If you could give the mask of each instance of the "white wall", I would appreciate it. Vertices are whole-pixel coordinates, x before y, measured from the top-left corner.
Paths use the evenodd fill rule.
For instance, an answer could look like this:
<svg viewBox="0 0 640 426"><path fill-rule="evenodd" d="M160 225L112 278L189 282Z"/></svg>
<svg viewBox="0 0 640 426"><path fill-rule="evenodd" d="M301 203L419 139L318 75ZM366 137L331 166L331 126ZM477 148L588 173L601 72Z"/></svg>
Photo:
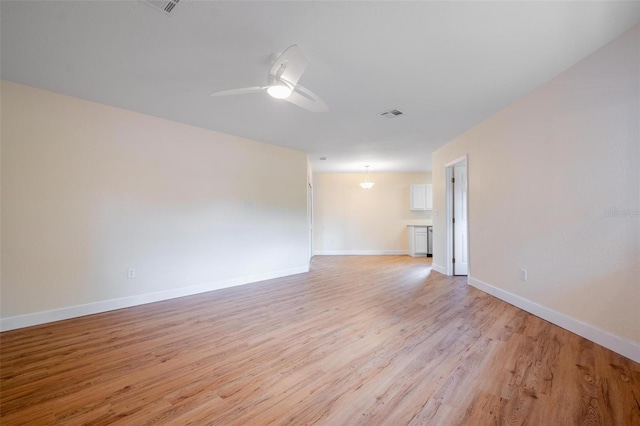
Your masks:
<svg viewBox="0 0 640 426"><path fill-rule="evenodd" d="M308 270L307 185L307 161L305 153L248 140L3 81L2 86L2 251L1 294L2 324L4 329L264 279ZM127 278L127 268L136 268L136 278Z"/></svg>
<svg viewBox="0 0 640 426"><path fill-rule="evenodd" d="M556 78L446 145L434 153L434 208L441 212L434 220L434 264L445 266L445 207L445 164L465 154L469 154L469 199L470 283L511 301L602 344L640 361L640 132L639 128L640 68L640 29L636 27ZM528 268L528 283L519 280L520 268ZM621 212L612 218L611 211Z"/></svg>
<svg viewBox="0 0 640 426"><path fill-rule="evenodd" d="M431 183L431 173L370 173L371 180L375 182L374 188L363 190L358 184L364 180L364 173L316 173L314 177L314 254L406 254L408 250L407 224L431 224L431 211L409 211L409 185L416 183Z"/></svg>

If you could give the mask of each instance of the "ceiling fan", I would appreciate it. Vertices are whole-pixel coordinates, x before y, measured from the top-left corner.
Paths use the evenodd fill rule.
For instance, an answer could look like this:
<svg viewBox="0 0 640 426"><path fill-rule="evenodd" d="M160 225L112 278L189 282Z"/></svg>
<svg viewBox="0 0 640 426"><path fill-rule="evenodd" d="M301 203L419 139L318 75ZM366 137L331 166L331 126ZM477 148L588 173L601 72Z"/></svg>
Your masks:
<svg viewBox="0 0 640 426"><path fill-rule="evenodd" d="M298 82L306 68L308 64L308 59L306 55L299 46L294 44L288 48L276 58L268 73L268 85L235 89L213 92L210 96L222 96L265 92L274 98L284 100L307 110L314 112L321 112L329 110L327 104L310 90L298 84Z"/></svg>

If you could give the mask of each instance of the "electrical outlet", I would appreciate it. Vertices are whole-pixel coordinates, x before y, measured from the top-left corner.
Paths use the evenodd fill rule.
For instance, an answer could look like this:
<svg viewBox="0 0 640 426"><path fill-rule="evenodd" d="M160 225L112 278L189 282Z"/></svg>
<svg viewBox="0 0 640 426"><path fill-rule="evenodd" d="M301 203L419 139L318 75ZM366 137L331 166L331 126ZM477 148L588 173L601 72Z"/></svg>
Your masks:
<svg viewBox="0 0 640 426"><path fill-rule="evenodd" d="M136 274L136 272L134 268L129 268L127 273L127 277L130 278L135 278Z"/></svg>
<svg viewBox="0 0 640 426"><path fill-rule="evenodd" d="M520 272L520 280L526 282L527 282L528 278L528 274L527 269L521 269Z"/></svg>

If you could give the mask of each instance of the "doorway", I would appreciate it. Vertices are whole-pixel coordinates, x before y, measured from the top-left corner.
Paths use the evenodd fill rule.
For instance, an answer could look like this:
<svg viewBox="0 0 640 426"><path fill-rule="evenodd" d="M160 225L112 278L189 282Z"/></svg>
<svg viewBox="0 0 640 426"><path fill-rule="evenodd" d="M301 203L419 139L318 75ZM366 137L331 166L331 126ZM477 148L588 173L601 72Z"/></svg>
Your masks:
<svg viewBox="0 0 640 426"><path fill-rule="evenodd" d="M446 165L446 195L447 251L446 259L447 267L447 275L460 275L465 276L469 274L469 251L468 222L468 159L466 155Z"/></svg>

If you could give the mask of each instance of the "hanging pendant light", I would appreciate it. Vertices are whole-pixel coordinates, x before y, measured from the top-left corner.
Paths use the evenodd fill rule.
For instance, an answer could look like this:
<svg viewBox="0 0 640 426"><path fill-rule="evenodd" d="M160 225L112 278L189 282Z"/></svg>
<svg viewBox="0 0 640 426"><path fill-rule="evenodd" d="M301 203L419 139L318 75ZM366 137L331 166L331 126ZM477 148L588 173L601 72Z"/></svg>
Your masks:
<svg viewBox="0 0 640 426"><path fill-rule="evenodd" d="M374 186L374 182L371 182L369 178L369 170L368 172L369 165L366 165L365 167L366 171L366 175L365 182L360 183L359 185L364 189L369 189L373 187Z"/></svg>

